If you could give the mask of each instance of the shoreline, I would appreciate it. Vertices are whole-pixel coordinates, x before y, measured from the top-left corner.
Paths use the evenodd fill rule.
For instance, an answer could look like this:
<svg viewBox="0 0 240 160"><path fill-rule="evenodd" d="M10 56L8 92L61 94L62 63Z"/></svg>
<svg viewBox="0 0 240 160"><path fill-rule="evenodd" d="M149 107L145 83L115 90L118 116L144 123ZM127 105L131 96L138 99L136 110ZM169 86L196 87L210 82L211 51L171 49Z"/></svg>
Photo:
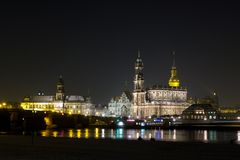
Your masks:
<svg viewBox="0 0 240 160"><path fill-rule="evenodd" d="M164 159L212 159L238 159L240 155L240 146L238 145L227 143L217 143L189 142L175 142L159 141L141 140L143 141L133 140L93 139L92 138L88 139L60 138L56 138L34 137L33 140L31 136L16 136L0 135L0 159L26 159L24 160L36 159L40 160L57 159L61 160L64 159L87 159L85 160L95 159L147 159L151 158Z"/></svg>

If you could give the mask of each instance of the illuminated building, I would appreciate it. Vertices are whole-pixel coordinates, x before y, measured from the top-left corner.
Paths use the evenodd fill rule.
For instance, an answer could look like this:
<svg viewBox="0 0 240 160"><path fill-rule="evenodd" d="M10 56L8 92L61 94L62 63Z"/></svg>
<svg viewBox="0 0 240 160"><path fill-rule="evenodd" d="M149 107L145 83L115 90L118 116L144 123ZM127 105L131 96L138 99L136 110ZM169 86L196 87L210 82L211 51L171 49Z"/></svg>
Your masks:
<svg viewBox="0 0 240 160"><path fill-rule="evenodd" d="M201 122L208 123L209 121L213 121L217 119L218 118L218 114L217 109L210 104L193 104L185 110L184 110L182 115L182 119L184 123L192 123Z"/></svg>
<svg viewBox="0 0 240 160"><path fill-rule="evenodd" d="M203 98L201 98L197 99L196 103L199 104L210 104L214 107L217 108L221 107L219 105L218 94L216 92L212 92L210 95Z"/></svg>
<svg viewBox="0 0 240 160"><path fill-rule="evenodd" d="M126 117L130 115L130 111L132 104L132 96L130 92L128 91L124 91L121 96L116 97L112 98L110 102L108 104L108 111L107 115L109 116L116 117L122 117L120 116Z"/></svg>
<svg viewBox="0 0 240 160"><path fill-rule="evenodd" d="M177 70L175 64L175 58L173 64L171 71L171 76L169 80L169 87L164 87L156 85L155 85L151 88L145 89L144 86L144 82L143 69L144 67L143 62L140 56L139 52L138 55L137 59L135 63L135 71L134 82L133 99L132 104L131 115L136 118L144 118L152 116L175 115L179 115L190 105L187 101L187 89L180 87L180 82L178 78L177 77Z"/></svg>
<svg viewBox="0 0 240 160"><path fill-rule="evenodd" d="M59 80L57 83L56 90L56 94L54 95L46 96L43 94L38 94L37 96L25 97L23 101L22 103L21 101L21 107L25 110L44 111L48 111L61 113L76 114L88 115L92 115L94 110L94 106L91 102L89 97L85 97L77 95L65 95L64 83L62 77L60 76Z"/></svg>
<svg viewBox="0 0 240 160"><path fill-rule="evenodd" d="M219 119L222 120L235 120L240 121L240 107L238 106L234 107L219 107L218 112L219 110Z"/></svg>
<svg viewBox="0 0 240 160"><path fill-rule="evenodd" d="M6 101L2 102L0 100L0 109L10 109L14 108L12 104L5 102Z"/></svg>

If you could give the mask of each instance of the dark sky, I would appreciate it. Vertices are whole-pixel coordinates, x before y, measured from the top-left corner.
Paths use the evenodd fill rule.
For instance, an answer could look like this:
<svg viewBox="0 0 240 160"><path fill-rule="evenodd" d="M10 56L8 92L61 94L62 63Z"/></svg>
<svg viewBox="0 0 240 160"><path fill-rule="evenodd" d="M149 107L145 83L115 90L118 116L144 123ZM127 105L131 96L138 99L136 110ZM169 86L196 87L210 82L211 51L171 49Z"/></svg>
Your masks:
<svg viewBox="0 0 240 160"><path fill-rule="evenodd" d="M240 46L240 7L236 1L188 1L153 1L149 0L136 2L132 1L84 1L33 1L11 1L0 4L0 71L1 75L0 82L0 99L11 100L20 100L26 95L35 95L39 89L48 94L55 94L55 83L61 73L65 81L65 86L67 94L74 94L87 95L89 89L94 103L107 103L112 96L120 95L126 80L131 90L134 70L133 66L139 48L144 62L145 86L150 86L154 84L161 84L166 85L169 77L172 60L171 51L176 51L176 62L180 79L183 86L187 87L191 97L201 97L209 95L211 91L216 90L220 97L220 103L227 106L240 105L240 76L239 72L240 66L239 60Z"/></svg>

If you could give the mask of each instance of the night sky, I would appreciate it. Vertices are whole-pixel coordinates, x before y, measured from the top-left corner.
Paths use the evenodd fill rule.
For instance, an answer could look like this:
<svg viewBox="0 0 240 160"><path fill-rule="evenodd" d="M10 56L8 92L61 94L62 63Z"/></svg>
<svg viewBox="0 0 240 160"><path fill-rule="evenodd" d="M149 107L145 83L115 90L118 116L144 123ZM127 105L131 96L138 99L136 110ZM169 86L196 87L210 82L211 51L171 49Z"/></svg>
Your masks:
<svg viewBox="0 0 240 160"><path fill-rule="evenodd" d="M176 63L179 77L183 86L187 87L191 97L204 97L214 90L218 92L221 104L227 106L240 105L239 93L240 89L239 59L240 47L240 6L235 2L218 0L214 1L157 1L148 0L144 1L89 1L36 1L32 2L24 1L13 1L1 3L0 8L0 71L1 75L0 82L0 100L9 100L20 101L25 95L35 95L40 89L47 95L55 94L55 85L59 75L63 76L67 94L87 95L89 90L94 103L108 103L112 96L119 96L124 88L125 81L129 82L128 86L132 91L134 68L134 62L137 56L137 51L140 50L144 65L145 86L148 87L157 84L167 85L172 63L172 51L176 51Z"/></svg>

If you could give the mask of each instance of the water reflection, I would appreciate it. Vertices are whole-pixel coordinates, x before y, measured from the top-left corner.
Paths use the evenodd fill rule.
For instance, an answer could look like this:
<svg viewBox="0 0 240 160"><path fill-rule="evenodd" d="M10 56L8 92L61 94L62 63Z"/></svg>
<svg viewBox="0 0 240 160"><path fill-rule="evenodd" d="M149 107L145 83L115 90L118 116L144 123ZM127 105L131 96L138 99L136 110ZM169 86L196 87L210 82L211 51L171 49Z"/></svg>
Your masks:
<svg viewBox="0 0 240 160"><path fill-rule="evenodd" d="M204 130L204 141L208 141L208 134L207 130Z"/></svg>
<svg viewBox="0 0 240 160"><path fill-rule="evenodd" d="M237 136L237 141L240 142L240 131L238 131Z"/></svg>
<svg viewBox="0 0 240 160"><path fill-rule="evenodd" d="M216 141L217 139L217 132L215 131L211 131L210 129L209 134L209 140L212 141Z"/></svg>
<svg viewBox="0 0 240 160"><path fill-rule="evenodd" d="M97 140L99 137L99 129L97 127L95 130L95 136L94 136Z"/></svg>
<svg viewBox="0 0 240 160"><path fill-rule="evenodd" d="M79 128L77 131L77 138L81 138L81 130Z"/></svg>
<svg viewBox="0 0 240 160"><path fill-rule="evenodd" d="M142 138L146 138L145 135L145 129L141 129L140 133Z"/></svg>
<svg viewBox="0 0 240 160"><path fill-rule="evenodd" d="M53 131L53 137L57 137L58 133L57 131Z"/></svg>
<svg viewBox="0 0 240 160"><path fill-rule="evenodd" d="M122 139L123 137L123 129L122 128L118 128L117 130L116 128L116 139Z"/></svg>
<svg viewBox="0 0 240 160"><path fill-rule="evenodd" d="M78 129L76 130L70 129L66 131L63 130L59 131L45 130L41 132L41 136L46 137L60 137L79 138L83 138L87 139L88 138L103 139L107 138L116 139L124 139L135 140L141 137L146 140L153 138L160 141L191 141L214 142L222 142L226 141L228 142L233 139L236 139L236 141L240 142L240 131L227 131L205 130L167 130L157 129L153 130L137 129L125 129L121 128L115 129L102 129L96 128L94 129Z"/></svg>
<svg viewBox="0 0 240 160"><path fill-rule="evenodd" d="M174 128L173 135L173 140L176 140L176 130Z"/></svg>
<svg viewBox="0 0 240 160"><path fill-rule="evenodd" d="M101 138L105 138L105 129L102 129L101 132Z"/></svg>
<svg viewBox="0 0 240 160"><path fill-rule="evenodd" d="M85 129L85 138L89 138L89 130L87 129Z"/></svg>
<svg viewBox="0 0 240 160"><path fill-rule="evenodd" d="M73 130L71 129L68 131L69 135L68 137L71 138L73 138Z"/></svg>

